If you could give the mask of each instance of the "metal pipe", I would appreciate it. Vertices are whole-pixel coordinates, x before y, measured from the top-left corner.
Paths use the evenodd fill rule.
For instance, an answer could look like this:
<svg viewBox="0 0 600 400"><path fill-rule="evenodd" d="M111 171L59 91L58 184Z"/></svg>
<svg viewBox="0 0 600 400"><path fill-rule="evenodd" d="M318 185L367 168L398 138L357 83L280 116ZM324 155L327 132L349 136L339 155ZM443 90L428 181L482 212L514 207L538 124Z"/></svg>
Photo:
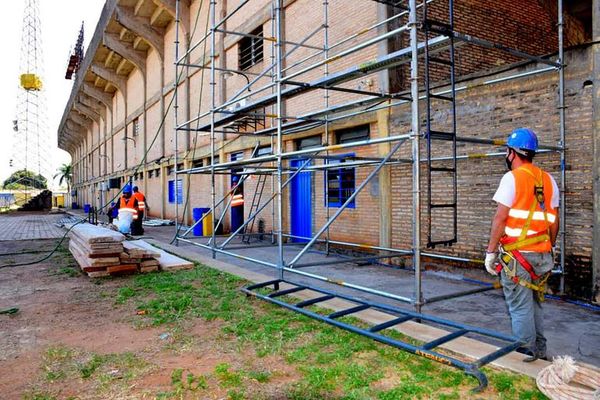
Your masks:
<svg viewBox="0 0 600 400"><path fill-rule="evenodd" d="M283 143L282 128L282 116L283 112L282 83L283 78L282 67L282 28L283 8L282 0L272 0L276 2L275 12L276 22L276 42L275 46L276 50L276 112L277 116L276 120L277 128L277 188L276 197L277 219L277 236L278 254L277 263L279 279L283 279L285 262L283 255L283 238L282 234L283 228L283 203L282 164ZM291 182L291 177L287 182Z"/></svg>
<svg viewBox="0 0 600 400"><path fill-rule="evenodd" d="M271 243L272 245L276 243L277 237L275 234L276 210L276 206L275 202L271 202ZM275 14L274 4L272 0L270 5L271 19L271 36L276 37ZM271 65L268 70L272 71L275 65L275 42L271 42L271 52L270 57L271 61ZM274 173L271 173L271 193L272 197L275 196L276 190L276 177ZM271 154L274 154L274 151L276 142L274 136L270 135ZM271 96L275 91L274 86L275 78L272 72L271 74ZM276 111L274 104L271 107L271 111L274 115ZM273 167L275 166L272 161L269 166Z"/></svg>
<svg viewBox="0 0 600 400"><path fill-rule="evenodd" d="M328 8L329 3L328 0L323 0L324 40L324 47L323 54L325 59L329 59L329 12ZM329 187L328 170L324 170L323 175L324 183L325 199L326 219L330 220L329 192ZM329 119L326 113L325 118L324 132L325 136L325 143L329 144ZM330 249L330 229L327 227L326 234L325 250L327 255L329 255ZM324 94L324 101L325 109L329 109L329 90L325 87ZM324 64L324 72L325 76L329 75L329 63ZM327 151L325 156L329 157L329 152Z"/></svg>
<svg viewBox="0 0 600 400"><path fill-rule="evenodd" d="M176 58L176 63L179 63L187 57L194 50L199 46L207 39L211 36L211 33L207 33L197 42L193 45L189 47L189 48L180 59ZM216 24L212 24L215 29L219 27L224 23L231 17L237 13L242 7L251 0L242 0L238 6L228 14L220 21Z"/></svg>
<svg viewBox="0 0 600 400"><path fill-rule="evenodd" d="M329 47L329 50L336 48L356 38L371 31L371 30L376 29L382 25L392 21L405 15L409 12L407 11L403 11L389 18L379 22L366 28L362 29L346 38L339 41ZM321 54L322 50L318 52L308 56L289 67L284 70L285 71L303 63ZM428 4L434 0L427 0ZM418 7L422 7L419 4Z"/></svg>
<svg viewBox="0 0 600 400"><path fill-rule="evenodd" d="M336 150L361 146L388 142L403 141L409 138L411 134L399 135L386 137L369 139L348 143L325 146L314 148L294 151L281 154L281 158L292 158L298 156L330 150ZM236 166L248 165L270 161L276 161L279 157L276 155L266 155L247 160L242 160L224 163L216 165L219 169L229 169ZM206 171L210 169L209 167L199 167L186 170L184 171L188 173L196 173Z"/></svg>
<svg viewBox="0 0 600 400"><path fill-rule="evenodd" d="M175 202L175 232L179 232L179 202L178 179L178 137L177 130L175 130L174 139L174 180ZM175 70L174 94L174 126L178 127L178 97L179 75L179 67L176 62L174 66ZM175 59L178 60L179 48L180 0L176 0L176 18L175 51ZM177 235L175 235L175 245L178 246Z"/></svg>
<svg viewBox="0 0 600 400"><path fill-rule="evenodd" d="M377 43L390 37L403 32L407 30L407 25L406 25L381 35L375 37L339 53L331 57L316 63L311 66L307 67L288 76L284 80L284 82L292 79L297 76L301 75L327 63L330 63L334 61L356 52Z"/></svg>
<svg viewBox="0 0 600 400"><path fill-rule="evenodd" d="M525 72L488 80L476 85L466 85L456 88L455 92L463 91L472 88L496 83L500 83L512 80L535 75L542 73L556 71L555 67L544 68ZM334 106L328 109L302 115L299 117L306 118L314 117L320 115L327 115L336 112L342 111L347 108L352 108L366 105L372 103L380 102L382 100L378 97L374 97L370 99L362 99L340 105ZM408 103L405 99L389 104L387 103L383 105L356 112L350 114L346 114L330 119L330 122L341 120L366 113L376 111L387 108L396 107ZM302 121L295 121L284 125L285 128L291 127L295 125L302 125L306 123ZM254 135L259 134L267 134L275 129L273 128L267 128L253 133ZM443 95L451 92L451 89L433 93L436 95ZM287 134L293 132L286 130ZM419 99L425 99L424 95Z"/></svg>
<svg viewBox="0 0 600 400"><path fill-rule="evenodd" d="M412 150L413 166L413 210L412 217L413 267L415 271L414 293L415 305L415 311L420 312L423 299L421 284L421 233L420 220L421 216L420 212L421 204L420 193L421 189L420 180L420 134L419 93L418 70L418 28L416 0L409 0L409 6L410 10L409 17L410 36L411 54L412 52L410 77L411 85L411 135L413 142Z"/></svg>
<svg viewBox="0 0 600 400"><path fill-rule="evenodd" d="M210 126L210 145L211 149L210 156L211 164L210 168L211 172L211 205L213 216L215 215L216 206L215 179L215 112L214 112L216 105L216 69L215 71L216 51L216 0L210 0L211 11L210 9L212 27L211 28L211 69L210 73L211 89L210 95L211 99ZM212 259L216 258L215 245L215 234L216 228L213 226L211 230L211 237Z"/></svg>
<svg viewBox="0 0 600 400"><path fill-rule="evenodd" d="M401 296L386 292L359 285L354 284L336 279L323 276L295 269L294 268L284 267L283 270L292 273L310 278L329 283L344 287L346 287L368 293L392 299L411 304L414 304L414 300L408 297Z"/></svg>
<svg viewBox="0 0 600 400"><path fill-rule="evenodd" d="M279 194L281 190L289 184L292 180L303 168L299 168L298 170L287 179L285 183L279 185L280 187L278 191L261 206L253 214L249 216L247 220L233 233L231 235L220 247L222 249L246 226L272 201L280 197ZM306 166L310 160L307 160L302 166Z"/></svg>
<svg viewBox="0 0 600 400"><path fill-rule="evenodd" d="M259 39L276 42L275 38L266 37L258 35L250 34L242 32L233 31L225 30L218 29L217 31L221 33L231 35L252 38ZM297 42L282 40L281 43L284 44L297 46L311 49L320 50L322 51L322 48L316 46L303 44L302 42Z"/></svg>
<svg viewBox="0 0 600 400"><path fill-rule="evenodd" d="M563 149L560 154L560 168L561 172L560 179L560 207L559 212L560 216L559 220L560 226L560 267L562 272L560 277L559 290L559 294L564 294L565 279L564 276L565 272L566 242L565 217L566 219L566 193L566 156L564 148L566 147L565 120L564 88L565 84L564 79L564 31L563 8L563 4L562 0L557 0L558 6L558 34L559 58L558 62L559 66L559 120L560 124L559 129L560 137L559 146Z"/></svg>
<svg viewBox="0 0 600 400"><path fill-rule="evenodd" d="M276 264L271 263L257 259L241 255L231 252L217 248L204 244L195 242L189 239L180 238L181 241L209 250L212 252L223 254L230 256L247 261L253 262L262 265L269 267L276 268Z"/></svg>
<svg viewBox="0 0 600 400"><path fill-rule="evenodd" d="M357 262L374 260L386 258L392 258L406 256L410 254L388 254L386 255L376 255L357 257L353 257L349 258L332 260L320 261L298 264L293 267L296 268L301 268L317 266L329 265L347 263L357 263Z"/></svg>
<svg viewBox="0 0 600 400"><path fill-rule="evenodd" d="M472 289L453 293L436 296L424 299L424 304L429 304L445 300L452 299L469 295L476 294L489 291L500 289L502 287L498 284L489 286Z"/></svg>
<svg viewBox="0 0 600 400"><path fill-rule="evenodd" d="M355 190L349 198L344 203L325 224L319 231L294 258L288 265L292 268L296 262L310 249L315 242L327 229L358 195L364 188L379 172L395 152L400 148L404 141L401 141L396 144L383 160L367 177Z"/></svg>
<svg viewBox="0 0 600 400"><path fill-rule="evenodd" d="M412 254L412 251L396 249L392 248L363 244L355 243L340 241L331 240L330 243L340 245L359 248L362 249L380 250L383 251L396 252L400 253L404 255ZM285 237L293 238L295 239L310 240L310 237L305 237L296 235L288 234L284 234ZM324 242L324 239L318 239L317 242Z"/></svg>
<svg viewBox="0 0 600 400"><path fill-rule="evenodd" d="M250 96L250 93L240 98L238 97L245 92L250 90L250 87L262 77L266 75L276 67L276 63L274 60L274 46L275 42L271 40L272 48L272 63L267 67L255 78L236 93L225 103L221 107L221 108L229 106ZM253 91L251 95L255 95L269 89L272 89L276 86L273 78L271 83ZM318 27L299 43L306 42L322 29ZM296 50L301 46L296 45L289 50L281 59L286 59ZM273 23L272 25L272 35L275 35ZM274 78L273 74L269 74L270 77Z"/></svg>

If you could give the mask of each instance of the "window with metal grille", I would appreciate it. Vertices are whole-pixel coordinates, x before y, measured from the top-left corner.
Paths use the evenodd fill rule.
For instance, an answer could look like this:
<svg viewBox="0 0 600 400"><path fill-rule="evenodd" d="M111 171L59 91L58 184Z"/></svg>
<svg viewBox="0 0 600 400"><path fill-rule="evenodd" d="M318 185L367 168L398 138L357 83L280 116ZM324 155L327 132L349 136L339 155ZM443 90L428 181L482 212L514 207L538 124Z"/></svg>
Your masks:
<svg viewBox="0 0 600 400"><path fill-rule="evenodd" d="M198 168L203 167L204 163L202 159L196 159L198 160L194 160L192 164L192 168Z"/></svg>
<svg viewBox="0 0 600 400"><path fill-rule="evenodd" d="M260 156L269 155L273 154L271 146L270 145L268 146L260 147L257 152L257 156Z"/></svg>
<svg viewBox="0 0 600 400"><path fill-rule="evenodd" d="M154 176L154 170L151 170L147 172L147 175L148 179L152 179Z"/></svg>
<svg viewBox="0 0 600 400"><path fill-rule="evenodd" d="M342 144L360 141L366 140L370 138L370 124L366 124L350 128L338 130L335 132L336 140L336 144Z"/></svg>
<svg viewBox="0 0 600 400"><path fill-rule="evenodd" d="M172 204L176 202L179 204L183 204L183 189L182 180L178 179L175 184L175 180L169 180L168 185L168 202Z"/></svg>
<svg viewBox="0 0 600 400"><path fill-rule="evenodd" d="M155 176L156 178L160 177L161 170L159 169L161 168L159 168L155 170Z"/></svg>
<svg viewBox="0 0 600 400"><path fill-rule="evenodd" d="M345 168L331 168L327 170L327 203L329 207L341 207L352 195L355 191L355 167L349 167ZM328 164L338 164L342 165L354 156L354 154L345 154L347 155L334 156L328 160ZM348 208L355 208L355 199L349 203Z"/></svg>
<svg viewBox="0 0 600 400"><path fill-rule="evenodd" d="M140 127L139 126L139 119L137 118L136 117L133 121L133 133L132 133L134 137L138 136L139 134Z"/></svg>
<svg viewBox="0 0 600 400"><path fill-rule="evenodd" d="M297 150L303 150L317 147L321 147L322 143L321 138L322 140L321 135L314 135L316 136L312 136L299 139L295 141Z"/></svg>
<svg viewBox="0 0 600 400"><path fill-rule="evenodd" d="M245 70L262 61L263 59L263 28L261 26L248 34L248 36L242 38L238 45L238 52L239 70Z"/></svg>

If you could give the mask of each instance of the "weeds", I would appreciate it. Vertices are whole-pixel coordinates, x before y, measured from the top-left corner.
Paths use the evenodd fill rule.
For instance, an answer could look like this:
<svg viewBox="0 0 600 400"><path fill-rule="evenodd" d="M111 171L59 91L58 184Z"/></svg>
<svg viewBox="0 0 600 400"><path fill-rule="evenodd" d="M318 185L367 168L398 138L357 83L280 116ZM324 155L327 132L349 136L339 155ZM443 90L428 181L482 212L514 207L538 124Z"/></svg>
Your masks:
<svg viewBox="0 0 600 400"><path fill-rule="evenodd" d="M188 319L219 320L224 340L243 348L251 347L259 358L274 355L280 357L296 369L295 383L285 385L285 399L378 399L385 400L429 398L449 399L466 398L475 381L459 371L330 326L321 324L304 316L258 301L251 301L238 291L244 281L225 273L198 265L193 270L170 273L139 275L130 280L128 286L119 289L116 299L117 304L133 302L138 309L145 311L145 316L139 316L149 325L167 325L176 328ZM226 363L216 365L213 374L198 376L179 370L172 371L172 391L161 395L163 399L191 391L208 390L215 386L227 391L228 399L260 398L261 386L272 383L272 375L268 370L246 371ZM482 396L521 399L540 399L545 398L536 390L532 381L528 378L487 369L486 373L490 380L490 387ZM405 340L415 345L419 342L390 329L384 333L392 338ZM367 326L354 318L343 318L347 322ZM393 376L393 386L384 383L389 375ZM328 312L313 306L312 311L323 313Z"/></svg>

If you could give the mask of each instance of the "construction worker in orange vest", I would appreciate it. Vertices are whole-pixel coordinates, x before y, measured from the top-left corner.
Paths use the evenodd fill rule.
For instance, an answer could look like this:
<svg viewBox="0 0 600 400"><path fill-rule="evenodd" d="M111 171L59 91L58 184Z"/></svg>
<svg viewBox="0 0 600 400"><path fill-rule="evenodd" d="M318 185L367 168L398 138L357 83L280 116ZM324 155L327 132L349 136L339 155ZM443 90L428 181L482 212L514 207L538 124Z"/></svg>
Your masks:
<svg viewBox="0 0 600 400"><path fill-rule="evenodd" d="M141 192L139 190L138 186L133 186L133 197L135 197L138 202L140 213L140 219L142 219L143 220L147 210L149 210L149 208L146 201L145 195Z"/></svg>
<svg viewBox="0 0 600 400"><path fill-rule="evenodd" d="M130 184L126 184L123 189L121 198L119 202L114 207L119 210L124 210L132 213L133 219L131 223L131 235L142 235L144 230L141 230L141 218L139 218L139 205L137 200L132 194L132 188Z"/></svg>
<svg viewBox="0 0 600 400"><path fill-rule="evenodd" d="M538 138L532 130L525 128L518 128L513 131L507 141L507 151L505 159L509 172L504 175L493 198L497 203L497 210L492 225L485 261L485 268L492 275L501 275L500 279L510 314L513 334L523 343L522 348L517 350L529 355L523 361L530 362L539 358L546 359L546 340L543 329L543 313L541 303L544 299L545 283L554 265L553 247L555 243L559 227L558 211L559 203L559 189L553 177L533 164L532 161L538 149Z"/></svg>
<svg viewBox="0 0 600 400"><path fill-rule="evenodd" d="M147 207L146 204L146 199L144 194L140 192L138 186L133 186L133 193L132 197L137 200L138 208L138 218L135 222L135 226L136 224L135 230L137 235L143 235L144 232L142 223L144 218ZM132 227L132 231L134 230Z"/></svg>

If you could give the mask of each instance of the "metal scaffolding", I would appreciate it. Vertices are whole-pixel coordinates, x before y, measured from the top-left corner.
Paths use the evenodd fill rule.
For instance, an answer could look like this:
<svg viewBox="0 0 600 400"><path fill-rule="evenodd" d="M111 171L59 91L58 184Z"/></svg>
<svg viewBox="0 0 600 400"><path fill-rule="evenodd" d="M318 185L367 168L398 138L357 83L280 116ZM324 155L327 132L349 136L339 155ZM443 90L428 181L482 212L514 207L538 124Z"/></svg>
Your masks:
<svg viewBox="0 0 600 400"><path fill-rule="evenodd" d="M423 294L421 261L424 257L457 262L478 262L482 261L426 251L421 243L422 201L421 173L425 167L427 177L428 247L457 243L457 160L475 158L474 154L457 155L457 143L498 146L504 143L500 140L458 136L457 129L456 95L468 87L457 82L454 52L459 45L471 45L497 50L543 66L533 70L481 82L486 85L558 71L560 139L557 144L541 146L541 152L559 153L561 162L560 265L555 272L561 275L560 291L564 289L565 239L565 128L562 0L558 0L558 56L556 60L527 53L456 31L454 23L453 0L448 0L448 22L429 19L427 8L434 0L404 0L400 1L360 0L366 4L374 2L388 6L389 16L335 43L330 43L330 0L323 0L322 21L301 40L289 41L285 38L283 0L271 0L271 37L232 30L226 26L231 17L239 14L251 0L243 0L228 13L217 14L219 0L209 2L210 31L181 52L178 37L175 67L178 76L180 68L200 68L210 70L210 107L181 122L175 105L175 183L179 175L210 174L211 210L180 234L179 207L176 202L177 240L211 250L213 257L222 254L276 269L277 282L290 282L289 276L300 276L373 294L413 305L418 313L425 304L495 289L495 285L425 298ZM330 233L331 226L383 167L405 165L412 167L412 248L404 249L332 240ZM311 237L302 237L284 231L284 191L299 174L323 174L326 194L328 189L327 171L340 168L332 151L389 143L388 153L377 157L355 157L344 163L344 168L370 168L367 176L331 215L327 194L325 198L326 221ZM331 246L344 246L374 253L355 260L375 261L410 256L414 273L413 296L402 296L355 283L344 281L302 270L317 263L300 261L316 244L322 245L328 255ZM338 144L324 143L307 149L285 150L284 136L320 128L328 138L332 123L410 104L410 129L405 133ZM264 201L253 199L250 213L243 223L229 235L218 235L214 228L209 239L188 237L194 227L206 218L221 222L230 206L236 190L248 176L271 176L271 192ZM267 41L271 44L270 62L265 58L263 72L255 73L217 65L218 49L217 40L225 35ZM401 92L377 92L350 88L342 85L355 79L403 66L410 66L409 88ZM253 150L251 158L229 161L219 157L226 134L270 139L271 153L262 155ZM210 164L196 167L192 165L179 169L178 154L190 149L179 149L178 132L209 135ZM398 36L406 36L410 46L383 54L334 72L330 66L333 62L344 59ZM264 234L252 232L248 227L270 204L272 219L271 242L249 243L246 238ZM322 107L315 103L317 110L289 115L286 101L314 91L322 91ZM453 223L448 237L437 240L432 237L432 211L437 208L451 209ZM248 83L227 99L216 99L219 83L217 72L244 76ZM453 184L449 193L450 203L436 205L431 196L432 182L439 173L450 174ZM451 103L452 129L444 131L433 127L432 101ZM277 247L277 261L272 262L240 254L234 250L271 245ZM240 175L239 182L222 196L217 195L216 176ZM434 88L430 73L433 63L449 68L449 78L445 84ZM197 65L189 61L190 55L208 40L211 53ZM331 92L345 92L361 97L343 104L331 104ZM311 53L289 64L285 62L300 49ZM284 249L300 247L291 259L284 259ZM410 156L397 156L401 147L410 145ZM435 149L450 143L449 154L439 154ZM487 152L475 157L499 157L505 153ZM322 266L349 261L342 259L318 263ZM320 35L324 38L322 45L308 44ZM306 79L307 74L322 71L322 77ZM427 158L422 157L422 144L426 145ZM425 77L419 73L420 63L424 64ZM179 88L176 82L174 95L177 102ZM393 20L399 27L387 29ZM426 117L424 128L421 119L423 113Z"/></svg>

